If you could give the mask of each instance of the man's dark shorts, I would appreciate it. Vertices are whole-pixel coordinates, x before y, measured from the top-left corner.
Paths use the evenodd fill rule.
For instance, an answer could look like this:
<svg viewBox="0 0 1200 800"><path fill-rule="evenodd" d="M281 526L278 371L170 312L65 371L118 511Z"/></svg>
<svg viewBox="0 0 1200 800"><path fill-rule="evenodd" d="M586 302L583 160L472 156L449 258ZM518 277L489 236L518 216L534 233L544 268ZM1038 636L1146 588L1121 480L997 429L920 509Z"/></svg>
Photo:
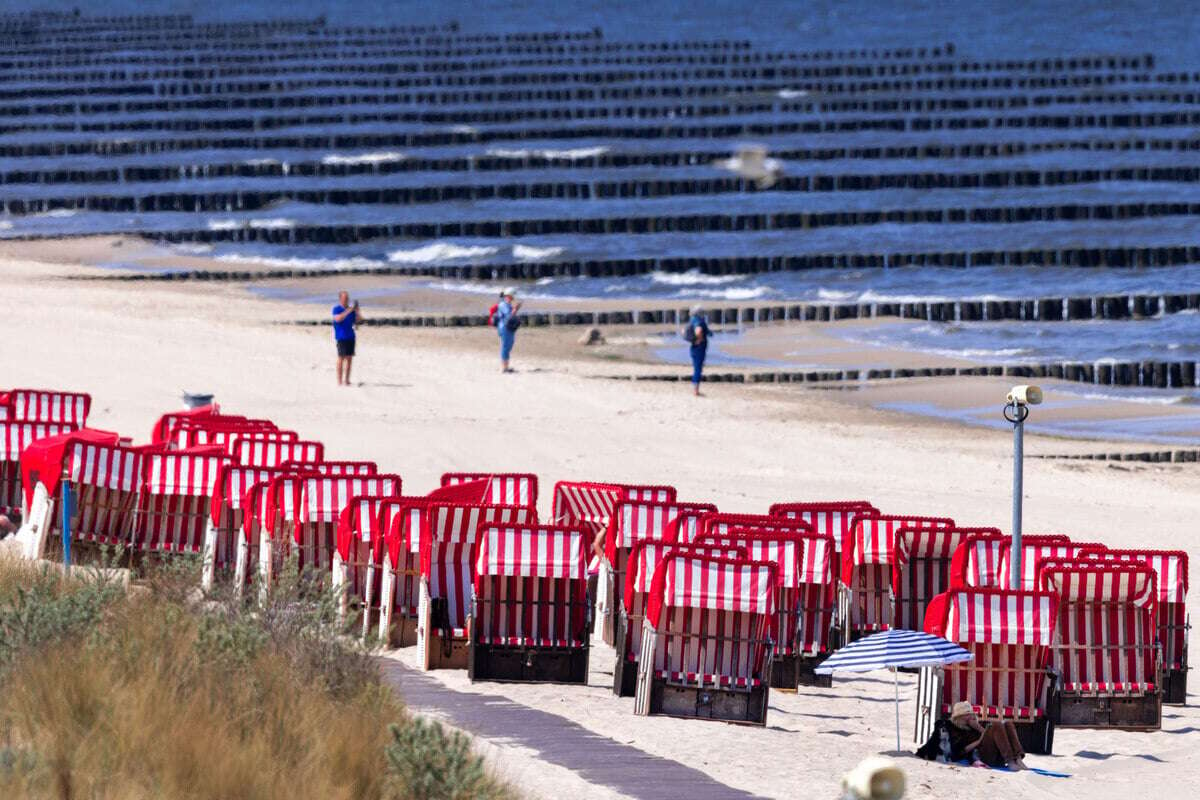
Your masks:
<svg viewBox="0 0 1200 800"><path fill-rule="evenodd" d="M356 339L354 338L336 340L337 352L339 357L353 357L355 354L355 347Z"/></svg>

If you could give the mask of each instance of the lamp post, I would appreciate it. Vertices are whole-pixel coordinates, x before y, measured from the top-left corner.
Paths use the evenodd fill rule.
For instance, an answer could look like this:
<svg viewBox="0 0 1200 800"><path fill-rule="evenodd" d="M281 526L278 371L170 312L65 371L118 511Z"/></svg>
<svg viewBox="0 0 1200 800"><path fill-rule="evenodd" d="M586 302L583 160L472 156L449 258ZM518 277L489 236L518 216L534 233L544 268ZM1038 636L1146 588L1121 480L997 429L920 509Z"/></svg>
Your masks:
<svg viewBox="0 0 1200 800"><path fill-rule="evenodd" d="M1012 388L1006 398L1006 404L1003 410L1004 418L1014 425L1013 505L1012 518L1012 542L1010 552L1010 589L1019 590L1022 572L1022 509L1023 487L1023 441L1024 423L1029 414L1029 406L1040 404L1043 398L1041 387L1030 385L1020 385Z"/></svg>

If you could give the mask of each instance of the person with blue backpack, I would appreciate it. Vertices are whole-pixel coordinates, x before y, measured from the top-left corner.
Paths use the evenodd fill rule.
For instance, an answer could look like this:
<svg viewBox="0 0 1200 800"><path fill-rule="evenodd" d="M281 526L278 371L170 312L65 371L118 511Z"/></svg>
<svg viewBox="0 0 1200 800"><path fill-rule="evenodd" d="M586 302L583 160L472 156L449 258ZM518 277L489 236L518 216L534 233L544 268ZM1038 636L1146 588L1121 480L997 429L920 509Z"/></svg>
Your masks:
<svg viewBox="0 0 1200 800"><path fill-rule="evenodd" d="M492 324L496 327L500 342L500 354L502 373L510 373L514 371L509 367L510 356L515 340L515 334L522 322L518 314L521 304L515 301L515 289L507 288L500 293L500 301L494 306L490 315Z"/></svg>
<svg viewBox="0 0 1200 800"><path fill-rule="evenodd" d="M695 396L701 396L700 387L709 338L711 334L703 308L697 304L691 308L689 321L683 331L683 338L690 343L690 354L693 367L692 382Z"/></svg>

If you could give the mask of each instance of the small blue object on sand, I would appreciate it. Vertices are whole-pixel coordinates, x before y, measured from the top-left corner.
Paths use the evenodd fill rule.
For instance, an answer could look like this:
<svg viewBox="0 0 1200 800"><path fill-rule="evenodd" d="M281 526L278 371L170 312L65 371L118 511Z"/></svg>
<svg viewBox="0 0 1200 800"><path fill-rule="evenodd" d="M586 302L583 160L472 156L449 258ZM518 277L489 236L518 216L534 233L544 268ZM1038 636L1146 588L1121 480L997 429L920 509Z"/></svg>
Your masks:
<svg viewBox="0 0 1200 800"><path fill-rule="evenodd" d="M1061 778L1068 778L1072 776L1068 773L1064 773L1033 767L1028 767L1027 770L1036 774L1048 777ZM992 767L993 770L1008 772L1018 772L1018 770L1011 770L1006 767Z"/></svg>

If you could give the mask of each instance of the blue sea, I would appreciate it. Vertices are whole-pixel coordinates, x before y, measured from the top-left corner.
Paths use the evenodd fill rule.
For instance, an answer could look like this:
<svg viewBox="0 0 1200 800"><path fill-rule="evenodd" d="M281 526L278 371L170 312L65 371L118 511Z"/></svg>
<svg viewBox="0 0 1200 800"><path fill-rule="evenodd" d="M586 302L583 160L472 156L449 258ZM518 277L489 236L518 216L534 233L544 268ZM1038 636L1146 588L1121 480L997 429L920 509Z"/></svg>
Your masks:
<svg viewBox="0 0 1200 800"><path fill-rule="evenodd" d="M1200 6L1190 2L907 2L627 2L456 0L440 3L296 0L285 7L293 18L323 18L326 26L458 24L460 34L599 29L605 42L741 41L755 54L954 46L953 61L1020 60L1101 55L1155 57L1152 69L1114 70L1127 76L1121 85L1018 89L884 90L840 99L940 98L1038 96L1050 104L1017 109L933 112L797 111L796 100L830 100L794 81L760 79L754 94L768 109L713 118L676 116L675 107L730 103L723 97L584 101L525 100L433 105L426 102L367 103L304 113L447 111L462 114L637 105L647 119L504 122L302 124L263 135L393 134L444 129L470 133L626 125L653 126L843 120L887 116L973 119L1041 115L1200 112L1200 91L1175 103L1137 98L1138 91L1189 91L1198 84L1166 84L1163 73L1200 71ZM549 155L564 159L664 151L712 154L755 143L775 152L807 148L982 143L1185 141L1200 138L1200 126L1188 123L1159 126L1004 127L660 139L620 136L500 139L423 147L208 148L147 154L0 157L0 172L185 164L196 169L185 180L136 184L5 184L6 200L108 193L333 190L559 181L710 180L728 175L709 161L673 167L526 168L491 172L422 171L318 177L205 178L205 166L246 163L383 163L429 157ZM995 224L876 224L803 230L371 240L333 245L216 244L179 247L235 263L251 258L309 266L354 267L671 257L728 257L840 252L866 253L1199 245L1198 216L1176 215L1123 221L1089 220ZM1124 180L1036 187L812 192L766 191L657 197L456 201L405 205L323 205L284 200L257 211L131 213L59 210L40 214L0 215L0 237L94 233L161 233L181 230L286 229L303 225L836 211L1200 202L1198 182ZM526 295L543 307L577 299L648 298L682 302L741 301L877 302L955 298L1013 298L1200 291L1200 264L1138 269L1022 267L825 270L730 276L677 271L618 278L547 278L527 287ZM1182 314L1167 318L1121 322L898 324L845 334L870 337L870 343L991 362L1200 357L1200 315ZM1061 150L982 158L864 159L781 162L784 176L1178 167L1200 167L1200 150ZM260 0L230 4L112 0L83 7L84 15L185 13L204 23L275 18L282 6ZM222 132L112 131L103 133L33 130L0 135L0 144L220 137ZM174 111L198 122L263 117L275 111ZM39 8L70 12L77 2L0 3L5 13ZM0 71L0 90L39 85L39 77ZM18 116L20 124L52 124L73 118L35 110ZM143 112L113 115L109 121L152 122L168 114ZM288 79L317 80L329 73L315 62ZM466 292L481 291L465 281L439 280L428 285ZM624 81L610 85L661 88L672 81ZM335 95L343 89L324 87L290 92ZM108 53L111 58L139 56L133 47ZM1001 69L958 77L1027 73ZM363 96L393 90L359 88ZM105 101L102 90L84 99Z"/></svg>

